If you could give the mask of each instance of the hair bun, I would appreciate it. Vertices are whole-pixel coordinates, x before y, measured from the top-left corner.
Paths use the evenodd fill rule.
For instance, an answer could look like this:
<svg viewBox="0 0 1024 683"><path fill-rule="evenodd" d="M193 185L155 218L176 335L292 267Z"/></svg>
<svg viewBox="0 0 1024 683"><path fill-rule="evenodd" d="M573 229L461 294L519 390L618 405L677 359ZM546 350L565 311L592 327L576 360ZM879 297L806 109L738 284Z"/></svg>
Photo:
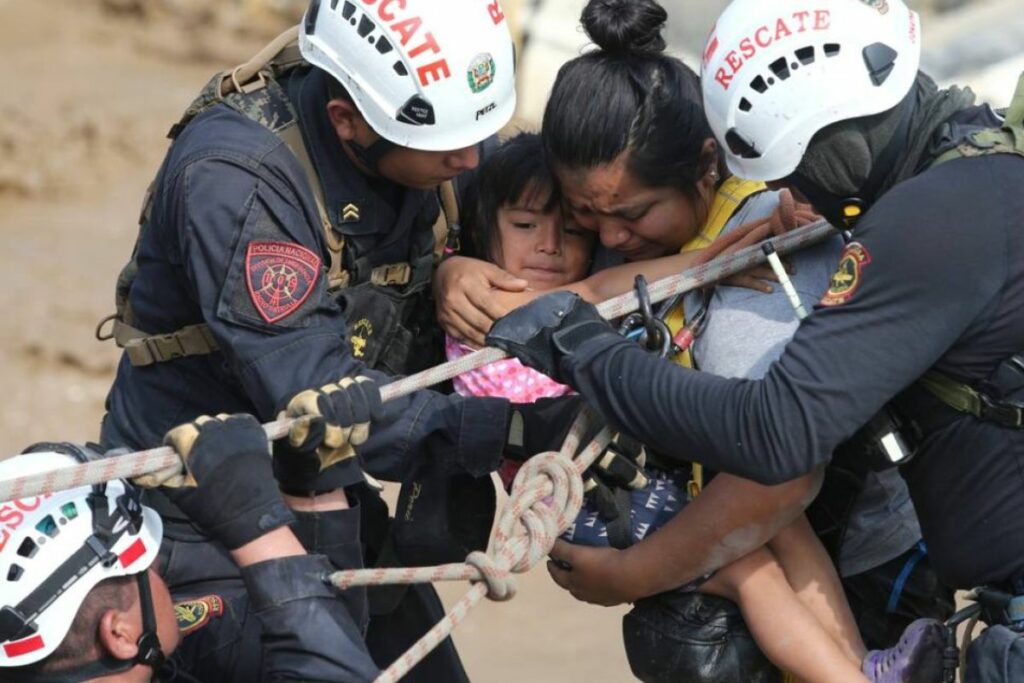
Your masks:
<svg viewBox="0 0 1024 683"><path fill-rule="evenodd" d="M664 52L666 45L661 33L668 17L664 8L654 0L590 0L584 9L581 18L582 25L592 41L605 51L612 54L635 53L658 54Z"/></svg>

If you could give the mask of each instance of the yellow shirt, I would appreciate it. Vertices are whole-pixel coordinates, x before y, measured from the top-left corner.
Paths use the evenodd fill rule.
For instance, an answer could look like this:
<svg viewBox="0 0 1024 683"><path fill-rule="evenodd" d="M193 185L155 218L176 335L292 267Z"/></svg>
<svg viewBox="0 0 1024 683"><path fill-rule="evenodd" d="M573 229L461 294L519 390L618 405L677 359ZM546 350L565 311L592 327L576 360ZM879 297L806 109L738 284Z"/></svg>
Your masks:
<svg viewBox="0 0 1024 683"><path fill-rule="evenodd" d="M764 183L747 180L733 176L725 180L717 191L706 221L699 234L682 247L681 254L706 248L717 239L747 198L767 189ZM703 469L700 463L694 462L691 466L691 478L687 486L689 498L694 498L701 492L704 482ZM686 323L684 308L682 303L667 314L666 323L674 336ZM671 360L684 367L694 367L691 349L685 349L674 355Z"/></svg>
<svg viewBox="0 0 1024 683"><path fill-rule="evenodd" d="M707 219L699 234L682 247L681 254L706 248L717 239L743 203L751 196L767 189L764 183L742 179L732 176L721 184L715 196ZM685 313L681 304L677 308L673 309L665 319L674 336L685 324ZM685 367L693 367L692 353L687 349L673 356L673 361Z"/></svg>

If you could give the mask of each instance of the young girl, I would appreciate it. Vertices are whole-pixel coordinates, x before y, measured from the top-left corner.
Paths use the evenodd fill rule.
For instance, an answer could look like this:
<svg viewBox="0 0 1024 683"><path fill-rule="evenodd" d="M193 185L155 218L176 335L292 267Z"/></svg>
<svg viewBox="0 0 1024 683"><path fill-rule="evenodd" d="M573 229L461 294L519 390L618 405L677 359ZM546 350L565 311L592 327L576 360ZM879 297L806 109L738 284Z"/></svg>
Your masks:
<svg viewBox="0 0 1024 683"><path fill-rule="evenodd" d="M723 596L737 602L758 645L777 666L806 682L914 681L911 664L922 652L934 650L938 636L934 623L916 623L894 650L869 653L872 661L891 660L894 666L870 667L870 678L860 671L866 653L845 601L832 563L803 516L760 549L690 584L687 589ZM466 224L477 256L486 258L539 291L570 287L579 291L579 282L586 277L593 245L588 233L577 230L562 212L556 185L545 163L539 136L522 133L505 144L480 169L474 201L470 203ZM456 391L465 395L506 397L516 403L569 394L571 390L511 359L466 374L455 380ZM651 470L647 487L631 493L630 536L634 543L664 524L688 500L670 475ZM693 253L611 269L586 285L620 293L639 271L653 279L685 268ZM565 536L577 544L608 545L607 529L590 500ZM449 359L459 358L471 349L449 336L446 347ZM799 594L790 583L789 574L814 577L814 591L802 585ZM508 467L502 477L510 482Z"/></svg>

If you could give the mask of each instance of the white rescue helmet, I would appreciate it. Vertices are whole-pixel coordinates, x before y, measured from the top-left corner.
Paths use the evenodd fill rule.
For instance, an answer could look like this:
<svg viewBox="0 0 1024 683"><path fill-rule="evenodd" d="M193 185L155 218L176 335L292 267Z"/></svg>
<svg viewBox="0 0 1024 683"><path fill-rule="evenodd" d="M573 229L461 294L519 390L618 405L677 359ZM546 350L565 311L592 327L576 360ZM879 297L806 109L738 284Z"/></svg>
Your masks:
<svg viewBox="0 0 1024 683"><path fill-rule="evenodd" d="M134 488L114 480L103 487L86 487L0 503L0 668L25 666L42 660L54 652L63 641L84 599L98 583L107 578L134 575L146 571L157 557L164 527L157 513L140 505ZM52 471L78 464L79 460L65 453L47 452L21 455L0 462L0 479Z"/></svg>
<svg viewBox="0 0 1024 683"><path fill-rule="evenodd" d="M735 175L754 180L780 180L795 172L813 135L833 123L878 114L897 106L911 90L918 73L921 49L921 29L918 15L899 0L734 0L721 15L704 49L701 73L706 114L717 139L724 145L729 168Z"/></svg>
<svg viewBox="0 0 1024 683"><path fill-rule="evenodd" d="M327 72L344 86L370 127L381 137L398 146L427 151L451 151L470 147L498 132L511 120L516 106L515 77L515 51L508 24L498 0L312 0L300 30L299 46L304 59Z"/></svg>

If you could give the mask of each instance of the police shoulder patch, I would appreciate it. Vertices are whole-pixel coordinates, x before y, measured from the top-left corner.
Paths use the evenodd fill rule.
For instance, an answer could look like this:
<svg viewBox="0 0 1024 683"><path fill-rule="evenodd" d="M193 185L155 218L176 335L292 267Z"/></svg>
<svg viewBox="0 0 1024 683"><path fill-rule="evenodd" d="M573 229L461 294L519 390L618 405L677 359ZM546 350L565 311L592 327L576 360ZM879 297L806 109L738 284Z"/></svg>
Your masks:
<svg viewBox="0 0 1024 683"><path fill-rule="evenodd" d="M298 244L272 241L254 241L249 244L246 256L246 272L248 289L254 306L265 321L272 324L284 319L296 311L310 295L319 277L322 261L318 255Z"/></svg>
<svg viewBox="0 0 1024 683"><path fill-rule="evenodd" d="M178 628L181 635L185 636L203 627L213 618L222 616L224 612L224 602L217 594L197 598L175 603L174 608Z"/></svg>
<svg viewBox="0 0 1024 683"><path fill-rule="evenodd" d="M863 268L872 262L871 256L867 249L858 242L852 242L844 248L838 267L830 282L829 288L819 304L823 306L836 306L844 304L852 298L861 281Z"/></svg>

